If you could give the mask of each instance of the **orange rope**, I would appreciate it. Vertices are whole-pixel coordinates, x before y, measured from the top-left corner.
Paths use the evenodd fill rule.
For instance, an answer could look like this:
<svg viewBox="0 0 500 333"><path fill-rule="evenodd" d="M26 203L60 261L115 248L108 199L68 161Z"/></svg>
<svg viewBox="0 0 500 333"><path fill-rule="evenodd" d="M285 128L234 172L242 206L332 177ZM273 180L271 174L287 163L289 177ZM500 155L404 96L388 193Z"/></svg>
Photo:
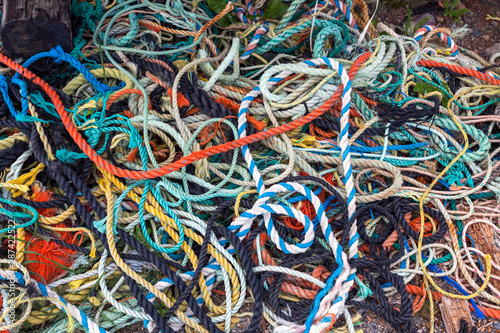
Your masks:
<svg viewBox="0 0 500 333"><path fill-rule="evenodd" d="M134 94L138 94L142 96L142 94L141 90L137 89L122 89L113 94L107 101L106 106L106 110L109 110L109 107L121 97L124 95ZM149 103L149 109L152 109L152 106L150 100ZM44 81L40 79L42 82ZM49 87L52 89L51 87L47 85Z"/></svg>
<svg viewBox="0 0 500 333"><path fill-rule="evenodd" d="M146 72L146 76L165 89L166 89L171 100L172 100L172 90L165 83L149 72ZM184 107L189 105L189 101L186 99L182 93L178 92L177 94L178 106L180 107Z"/></svg>
<svg viewBox="0 0 500 333"><path fill-rule="evenodd" d="M417 62L417 66L418 65L431 68L436 67L444 67L449 69L459 74L463 74L474 77L487 82L493 85L500 85L500 80L494 78L479 71L462 67L438 62L430 60L421 60Z"/></svg>
<svg viewBox="0 0 500 333"><path fill-rule="evenodd" d="M489 308L483 307L478 305L479 309L487 316L496 319L500 319L500 310ZM425 288L416 286L415 285L407 284L406 287L407 292L411 293L412 294L420 296L424 296L425 294ZM442 300L443 295L435 291L432 291L433 298L434 298L438 301ZM468 305L472 312L474 310L471 304Z"/></svg>
<svg viewBox="0 0 500 333"><path fill-rule="evenodd" d="M223 96L219 96L213 98L216 102L224 105L224 106L237 114L239 110L239 105L233 101L227 98L221 97ZM254 126L259 132L264 130L266 125L264 121L259 121L254 118L254 117L247 115L248 119L250 123L254 125Z"/></svg>
<svg viewBox="0 0 500 333"><path fill-rule="evenodd" d="M105 160L92 149L78 131L69 115L66 111L60 98L56 91L47 83L42 79L30 71L4 55L0 53L0 62L6 65L41 87L48 95L51 99L57 112L60 116L62 122L75 142L86 155L98 166L119 177L130 179L149 179L159 177L171 173L197 161L214 155L241 147L294 129L309 123L321 115L338 102L343 92L343 85L341 85L332 97L316 110L294 121L266 131L258 133L223 144L207 148L193 153L158 169L139 171L126 170L115 166ZM362 64L368 59L371 53L365 53L356 60L349 72L349 78L353 78Z"/></svg>

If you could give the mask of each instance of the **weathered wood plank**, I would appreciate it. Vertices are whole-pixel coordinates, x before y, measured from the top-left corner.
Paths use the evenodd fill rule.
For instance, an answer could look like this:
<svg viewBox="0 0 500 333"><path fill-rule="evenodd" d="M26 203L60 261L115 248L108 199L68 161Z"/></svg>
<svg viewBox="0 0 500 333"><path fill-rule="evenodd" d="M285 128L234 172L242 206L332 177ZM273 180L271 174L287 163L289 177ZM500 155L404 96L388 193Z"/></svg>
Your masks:
<svg viewBox="0 0 500 333"><path fill-rule="evenodd" d="M460 328L460 322L462 318L469 323L469 327L472 327L472 316L471 316L467 300L454 299L443 297L440 305L440 309L446 329L446 333L458 333Z"/></svg>
<svg viewBox="0 0 500 333"><path fill-rule="evenodd" d="M482 223L475 223L468 228L468 233L474 241L475 247L480 251L491 255L492 261L497 263L500 262L500 247L490 226ZM497 290L500 290L500 281L495 279L491 279L490 282ZM496 275L500 275L500 271L495 268L492 268L492 274ZM486 267L486 261L480 256L480 260L483 267Z"/></svg>

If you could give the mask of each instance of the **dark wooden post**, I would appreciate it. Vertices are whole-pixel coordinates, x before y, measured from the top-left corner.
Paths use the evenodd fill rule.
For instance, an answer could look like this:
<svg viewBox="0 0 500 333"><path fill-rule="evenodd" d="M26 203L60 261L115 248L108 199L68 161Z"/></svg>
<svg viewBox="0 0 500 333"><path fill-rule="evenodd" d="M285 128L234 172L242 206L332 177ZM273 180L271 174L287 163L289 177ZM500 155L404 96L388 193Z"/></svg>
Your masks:
<svg viewBox="0 0 500 333"><path fill-rule="evenodd" d="M3 0L2 21L0 35L5 52L12 57L29 57L40 52L47 51L60 44L64 50L68 51L72 49L71 30L71 23L70 0Z"/></svg>

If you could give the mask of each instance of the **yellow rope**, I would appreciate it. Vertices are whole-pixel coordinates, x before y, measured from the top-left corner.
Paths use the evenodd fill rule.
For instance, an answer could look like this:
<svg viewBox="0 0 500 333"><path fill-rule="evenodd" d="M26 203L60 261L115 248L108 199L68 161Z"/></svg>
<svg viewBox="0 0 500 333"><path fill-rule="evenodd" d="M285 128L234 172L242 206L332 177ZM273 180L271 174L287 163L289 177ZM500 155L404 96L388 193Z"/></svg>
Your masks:
<svg viewBox="0 0 500 333"><path fill-rule="evenodd" d="M103 178L98 181L99 186L105 193L107 202L106 235L111 256L117 265L122 271L151 292L151 293L164 302L167 307L172 307L173 303L168 297L153 285L131 269L121 258L118 254L115 243L113 231L113 215L114 199L111 190L111 184L108 178ZM176 313L180 320L190 326L197 329L200 332L209 332L203 327L195 322L178 309Z"/></svg>
<svg viewBox="0 0 500 333"><path fill-rule="evenodd" d="M422 256L422 250L424 234L425 216L423 206L426 199L432 189L437 183L446 173L460 158L467 150L469 146L469 140L467 134L460 123L451 110L451 103L459 96L457 95L448 101L447 108L450 116L459 129L465 140L464 146L462 150L439 174L431 183L422 196L419 201L420 220L421 220L420 228L417 251L417 259L423 273L424 282L429 299L431 319L430 322L430 332L434 333L434 306L432 293L429 288L431 284L438 292L447 297L465 300L471 299L477 296L487 288L491 275L492 264L491 261L491 256L488 254L485 255L486 265L486 276L482 286L474 293L466 296L464 295L450 293L440 288L427 271ZM449 223L450 227L450 233L454 236L455 231L454 226Z"/></svg>

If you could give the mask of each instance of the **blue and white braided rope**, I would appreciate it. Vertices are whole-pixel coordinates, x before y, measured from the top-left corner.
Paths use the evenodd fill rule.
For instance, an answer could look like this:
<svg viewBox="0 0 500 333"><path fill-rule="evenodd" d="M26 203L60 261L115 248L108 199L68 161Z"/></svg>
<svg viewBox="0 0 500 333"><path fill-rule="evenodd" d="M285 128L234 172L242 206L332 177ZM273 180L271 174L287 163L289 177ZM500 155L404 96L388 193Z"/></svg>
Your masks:
<svg viewBox="0 0 500 333"><path fill-rule="evenodd" d="M286 253L299 253L305 251L312 240L309 232L313 227L305 216L296 210L286 207L266 204L270 197L275 195L283 188L288 188L281 184L272 186L269 191L265 191L264 184L260 173L247 146L243 146L242 151L250 172L257 186L259 198L252 208L234 220L229 229L237 233L240 238L245 237L250 230L251 224L256 217L262 215L269 235L278 248ZM261 85L250 92L242 101L238 118L238 128L240 137L246 136L247 111L250 104L261 92L272 100L278 101L281 97L270 94L269 89L290 75L298 71L302 71L300 67L308 67L327 66L334 69L340 76L344 89L341 99L340 135L337 143L341 149L343 171L347 197L348 218L352 225L349 231L349 259L357 256L358 241L357 224L352 220L356 210L355 192L352 173L350 150L348 141L349 119L349 112L351 96L351 82L347 73L339 62L328 58L320 58L306 61L295 66L287 64L288 69L282 71L277 75L265 81L264 76L270 76L274 73L266 73L262 76ZM342 314L349 289L353 286L356 269L337 271L330 277L326 288L318 294L315 305L304 330L318 331L330 323L322 320L317 323L313 322L329 313L336 318ZM288 244L282 240L274 229L271 219L271 213L279 213L293 217L303 224L305 229L305 234L302 242L294 245ZM329 243L334 240L331 230L325 228L323 231ZM329 71L318 69L310 72L325 74ZM331 247L334 252L338 249L345 256L338 244L337 247ZM296 191L299 191L292 184L288 184ZM346 260L342 267L349 267ZM275 66L274 70L277 70L279 66ZM316 210L321 206L315 206ZM281 328L277 328L278 333Z"/></svg>

